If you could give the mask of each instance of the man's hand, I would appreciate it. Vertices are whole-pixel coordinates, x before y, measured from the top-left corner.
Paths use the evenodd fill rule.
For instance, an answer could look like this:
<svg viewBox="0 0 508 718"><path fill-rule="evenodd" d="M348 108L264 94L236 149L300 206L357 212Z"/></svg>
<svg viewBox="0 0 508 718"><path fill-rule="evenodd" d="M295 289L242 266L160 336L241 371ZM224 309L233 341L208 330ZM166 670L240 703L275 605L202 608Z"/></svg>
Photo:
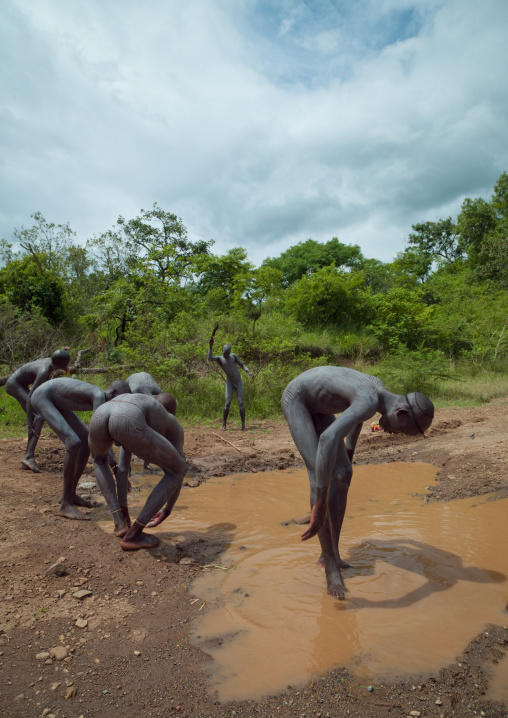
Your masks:
<svg viewBox="0 0 508 718"><path fill-rule="evenodd" d="M214 338L212 336L209 341L210 348L211 347L212 347L214 342Z"/></svg>
<svg viewBox="0 0 508 718"><path fill-rule="evenodd" d="M328 488L323 489L318 489L316 501L312 509L311 518L309 526L301 535L301 540L304 541L316 535L322 526L326 518L327 506L327 498Z"/></svg>
<svg viewBox="0 0 508 718"><path fill-rule="evenodd" d="M153 518L147 523L146 527L151 528L156 526L160 524L169 516L170 512L167 508L163 508L157 512Z"/></svg>

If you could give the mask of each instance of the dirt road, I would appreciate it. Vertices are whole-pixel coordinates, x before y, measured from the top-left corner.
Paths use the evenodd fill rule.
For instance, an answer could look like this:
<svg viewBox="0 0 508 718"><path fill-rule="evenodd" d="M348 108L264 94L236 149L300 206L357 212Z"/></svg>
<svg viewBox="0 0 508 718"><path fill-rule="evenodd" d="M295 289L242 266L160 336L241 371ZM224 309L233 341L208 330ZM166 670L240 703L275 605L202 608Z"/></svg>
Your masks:
<svg viewBox="0 0 508 718"><path fill-rule="evenodd" d="M0 604L0 673L3 692L0 716L124 717L131 714L150 716L391 716L419 715L424 716L508 715L506 707L486 699L492 667L503 657L508 645L508 629L494 625L474 639L454 664L436 674L380 684L374 694L360 688L354 675L341 668L306 686L294 688L259 702L218 703L208 692L207 668L211 659L190 643L187 629L197 611L188 587L205 562L203 542L185 541L170 533L159 549L126 554L119 551L118 542L90 521L69 521L55 515L61 484L63 449L54 437L41 438L37 459L43 473L33 474L19 469L26 442L23 438L0 441L0 569L3 589ZM508 496L508 404L500 402L473 409L438 410L429 436L413 438L375 434L364 428L357 447L356 464L398 461L425 461L441 467L437 485L429 500L446 500L494 491L499 498ZM233 429L221 435L220 424L186 428L185 450L195 483L220 475L303 465L284 422L252 421L246 433ZM44 574L59 559L63 559L66 575ZM44 655L59 646L56 657ZM90 471L81 481L94 479ZM88 591L82 599L74 594Z"/></svg>

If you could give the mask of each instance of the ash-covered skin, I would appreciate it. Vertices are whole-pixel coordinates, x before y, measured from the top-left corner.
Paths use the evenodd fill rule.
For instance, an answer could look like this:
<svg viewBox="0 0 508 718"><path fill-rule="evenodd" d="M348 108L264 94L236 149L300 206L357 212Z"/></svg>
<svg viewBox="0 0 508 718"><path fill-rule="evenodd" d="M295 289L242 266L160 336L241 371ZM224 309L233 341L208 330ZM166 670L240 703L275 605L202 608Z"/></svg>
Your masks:
<svg viewBox="0 0 508 718"><path fill-rule="evenodd" d="M208 361L216 361L226 376L225 404L223 412L223 423L222 430L225 431L228 416L233 397L234 392L236 392L240 412L242 432L246 430L245 419L244 388L238 368L239 366L253 378L253 375L246 365L243 363L237 355L231 352L231 346L227 344L223 346L223 354L215 356L212 354L214 341L213 334L209 341L209 349L207 357Z"/></svg>
<svg viewBox="0 0 508 718"><path fill-rule="evenodd" d="M121 540L120 545L125 551L156 547L159 542L156 536L143 532L143 528L157 526L169 516L178 497L187 468L183 455L184 436L182 427L167 407L171 405L171 395L161 393L155 397L144 394L122 395L102 406L93 414L89 429L89 446L93 457L96 478L114 519L115 527L114 532ZM154 487L137 519L131 524L127 501L129 467L133 453L148 462L152 462L163 469L164 474L160 482ZM116 479L116 484L106 458L113 443L121 446Z"/></svg>
<svg viewBox="0 0 508 718"><path fill-rule="evenodd" d="M390 393L380 379L348 368L325 366L308 370L289 383L282 396L282 409L294 441L304 460L308 472L311 490L311 518L309 526L300 537L305 541L318 533L322 551L319 562L325 566L328 594L343 600L346 592L340 569L350 567L339 555L339 539L346 508L348 491L352 476L352 460L363 422L380 412L380 426L387 432L417 435L430 427L434 414L433 404L426 396L417 392L403 396Z"/></svg>
<svg viewBox="0 0 508 718"><path fill-rule="evenodd" d="M72 378L51 379L38 387L31 397L32 406L39 417L48 424L61 440L66 450L63 471L63 492L58 514L66 518L75 519L84 519L88 518L75 506L90 508L94 505L80 497L76 492L77 484L86 465L89 456L88 439L88 428L74 411L95 411L98 407L122 393L131 393L127 382L115 380L105 392L95 385ZM110 459L112 463L117 464L112 453Z"/></svg>
<svg viewBox="0 0 508 718"><path fill-rule="evenodd" d="M130 375L126 380L131 390L132 394L138 393L155 396L163 394L162 390L151 375L147 372L141 372ZM165 404L168 411L174 415L176 415L176 409L177 403L175 398L170 394L166 392L166 397L171 397L171 402L167 398ZM145 470L154 471L146 460L143 465Z"/></svg>
<svg viewBox="0 0 508 718"><path fill-rule="evenodd" d="M40 359L26 364L17 369L8 379L5 387L8 394L17 400L27 415L28 438L26 452L21 462L23 468L36 472L40 472L34 457L35 450L40 436L44 420L34 413L31 402L32 394L40 385L49 380L52 374L58 370L67 370L70 360L70 353L63 349L54 352L51 357Z"/></svg>

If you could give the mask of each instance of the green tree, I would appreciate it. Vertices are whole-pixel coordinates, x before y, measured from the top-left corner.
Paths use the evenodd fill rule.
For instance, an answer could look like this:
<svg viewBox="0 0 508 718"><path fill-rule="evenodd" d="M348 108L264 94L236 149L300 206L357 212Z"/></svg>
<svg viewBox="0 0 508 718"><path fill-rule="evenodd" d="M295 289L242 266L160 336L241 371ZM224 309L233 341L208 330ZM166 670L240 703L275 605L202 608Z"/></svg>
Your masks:
<svg viewBox="0 0 508 718"><path fill-rule="evenodd" d="M267 266L262 266L256 269L246 271L242 274L237 274L234 285L235 291L235 296L232 304L233 308L242 310L252 321L252 332L254 335L256 323L261 316L263 310L269 299L276 300L280 298L282 294L282 271L273 267Z"/></svg>
<svg viewBox="0 0 508 718"><path fill-rule="evenodd" d="M204 261L201 274L195 285L195 291L202 296L206 296L208 304L214 312L227 312L231 307L235 296L238 292L239 277L243 283L253 270L253 265L247 260L247 251L243 248L233 248L221 256L210 254Z"/></svg>
<svg viewBox="0 0 508 718"><path fill-rule="evenodd" d="M96 253L100 267L110 282L124 276L153 277L163 284L188 282L196 273L201 273L213 241L200 240L194 243L188 239L187 229L176 215L162 210L155 202L151 210L141 210L141 215L128 221L119 216L115 228L89 241L89 245Z"/></svg>
<svg viewBox="0 0 508 718"><path fill-rule="evenodd" d="M455 226L450 216L446 219L443 219L436 222L429 221L412 225L414 232L409 234L408 240L408 244L424 257L434 261L439 261L452 262L462 256L463 252L457 241L455 230Z"/></svg>
<svg viewBox="0 0 508 718"><path fill-rule="evenodd" d="M403 287L395 287L385 294L378 294L373 296L374 318L369 328L381 343L386 350L394 351L404 345L410 349L417 349L424 339L424 331L433 313L433 308L425 305L422 300L422 290L418 289L414 290Z"/></svg>
<svg viewBox="0 0 508 718"><path fill-rule="evenodd" d="M14 259L0 270L0 293L13 305L22 311L39 313L54 325L63 321L66 315L63 298L64 294L64 286L59 277L51 271L42 269L40 264L29 255L21 259Z"/></svg>
<svg viewBox="0 0 508 718"><path fill-rule="evenodd" d="M315 272L320 268L332 265L338 268L347 268L352 269L361 267L363 260L363 256L358 245L346 245L340 242L337 237L334 237L326 243L320 243L312 239L297 244L291 247L276 258L268 258L263 261L263 266L269 266L282 271L283 286L288 287L305 275L309 275Z"/></svg>
<svg viewBox="0 0 508 718"><path fill-rule="evenodd" d="M351 273L338 270L334 265L317 269L317 271L298 280L286 290L285 299L285 309L307 327L315 327L329 324L335 327L346 328L364 323L368 319L370 311L369 293L365 291L362 273Z"/></svg>

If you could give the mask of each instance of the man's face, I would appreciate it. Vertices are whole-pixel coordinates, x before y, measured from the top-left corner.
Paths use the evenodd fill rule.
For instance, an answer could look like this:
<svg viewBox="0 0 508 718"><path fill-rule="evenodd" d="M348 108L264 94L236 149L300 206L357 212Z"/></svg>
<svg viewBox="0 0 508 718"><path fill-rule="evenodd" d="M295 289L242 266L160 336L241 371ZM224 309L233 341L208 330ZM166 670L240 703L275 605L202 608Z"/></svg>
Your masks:
<svg viewBox="0 0 508 718"><path fill-rule="evenodd" d="M403 433L409 435L418 435L420 432L408 410L404 409L397 409L397 410L381 416L379 423L383 430L388 433Z"/></svg>
<svg viewBox="0 0 508 718"><path fill-rule="evenodd" d="M231 348L229 345L225 345L223 348L223 354L224 358L228 358L229 357L231 352Z"/></svg>

